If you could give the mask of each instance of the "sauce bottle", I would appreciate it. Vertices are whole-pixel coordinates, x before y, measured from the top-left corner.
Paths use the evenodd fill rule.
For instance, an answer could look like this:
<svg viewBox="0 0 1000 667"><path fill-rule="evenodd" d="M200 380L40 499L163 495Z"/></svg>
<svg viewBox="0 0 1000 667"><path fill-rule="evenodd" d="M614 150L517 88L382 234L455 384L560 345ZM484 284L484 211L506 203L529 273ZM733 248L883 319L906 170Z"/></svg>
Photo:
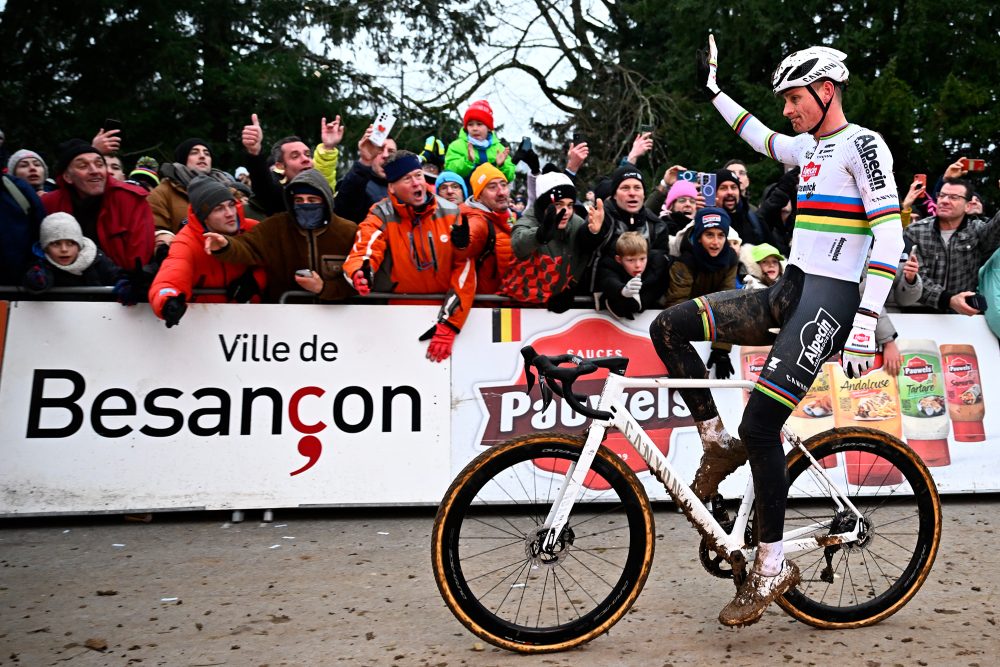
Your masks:
<svg viewBox="0 0 1000 667"><path fill-rule="evenodd" d="M896 378L889 375L880 367L859 378L848 379L840 364L830 364L833 372L835 423L837 427L855 427L862 426L883 431L897 438L902 438L902 423ZM857 485L876 486L899 484L902 480L902 472L883 458L865 452L849 451L845 455L848 483Z"/></svg>
<svg viewBox="0 0 1000 667"><path fill-rule="evenodd" d="M947 438L949 430L941 359L935 341L926 339L899 339L897 343L902 359L898 381L902 419L903 432L908 443L928 466L946 466L950 464L950 452Z"/></svg>
<svg viewBox="0 0 1000 667"><path fill-rule="evenodd" d="M974 348L970 345L945 344L940 346L944 375L944 387L955 440L961 442L985 442L985 433L983 424L984 406L978 361Z"/></svg>

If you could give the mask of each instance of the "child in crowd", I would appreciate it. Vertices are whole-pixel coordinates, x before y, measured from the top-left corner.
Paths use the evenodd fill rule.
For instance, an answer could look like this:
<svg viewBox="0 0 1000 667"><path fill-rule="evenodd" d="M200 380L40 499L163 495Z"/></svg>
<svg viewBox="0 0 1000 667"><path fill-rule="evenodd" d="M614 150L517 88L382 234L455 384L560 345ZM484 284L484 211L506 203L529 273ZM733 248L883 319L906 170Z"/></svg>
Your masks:
<svg viewBox="0 0 1000 667"><path fill-rule="evenodd" d="M648 308L656 308L667 287L669 262L665 253L656 250L650 251L645 237L639 232L629 231L621 234L615 244L615 256L602 258L598 270L597 282L601 296L601 305L618 319L633 319L634 315Z"/></svg>
<svg viewBox="0 0 1000 667"><path fill-rule="evenodd" d="M456 173L449 171L444 171L435 178L435 191L437 195L457 205L462 204L468 197L468 188L464 179Z"/></svg>
<svg viewBox="0 0 1000 667"><path fill-rule="evenodd" d="M748 272L744 280L744 289L760 289L768 287L776 283L783 273L783 263L787 259L771 244L763 243L753 246L747 246L740 256L743 265L747 267Z"/></svg>
<svg viewBox="0 0 1000 667"><path fill-rule="evenodd" d="M494 164L499 168L510 183L514 180L516 165L509 158L510 149L504 146L494 132L494 120L492 110L487 100L479 100L472 103L463 116L463 128L460 132L458 138L449 145L446 153L444 166L445 170L454 172L467 181L477 166L487 162Z"/></svg>
<svg viewBox="0 0 1000 667"><path fill-rule="evenodd" d="M123 271L97 247L94 241L84 236L77 220L69 213L57 212L44 217L39 230L39 241L35 246L34 251L39 260L24 276L24 286L30 291L38 293L54 287L116 286L115 292L122 302L130 301L130 285Z"/></svg>

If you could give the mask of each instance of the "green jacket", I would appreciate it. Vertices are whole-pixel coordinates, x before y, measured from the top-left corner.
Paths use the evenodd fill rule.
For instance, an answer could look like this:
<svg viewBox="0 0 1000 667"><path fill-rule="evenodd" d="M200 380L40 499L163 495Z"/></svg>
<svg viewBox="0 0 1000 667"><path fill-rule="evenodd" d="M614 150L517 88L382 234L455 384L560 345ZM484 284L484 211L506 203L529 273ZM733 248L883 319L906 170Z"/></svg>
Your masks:
<svg viewBox="0 0 1000 667"><path fill-rule="evenodd" d="M459 174L462 178L468 181L476 167L486 162L496 165L496 157L504 147L495 133L490 133L491 144L486 150L474 149L478 160L471 162L468 158L468 135L462 128L458 138L449 144L445 157L445 170ZM509 182L513 182L516 166L509 156L499 168Z"/></svg>

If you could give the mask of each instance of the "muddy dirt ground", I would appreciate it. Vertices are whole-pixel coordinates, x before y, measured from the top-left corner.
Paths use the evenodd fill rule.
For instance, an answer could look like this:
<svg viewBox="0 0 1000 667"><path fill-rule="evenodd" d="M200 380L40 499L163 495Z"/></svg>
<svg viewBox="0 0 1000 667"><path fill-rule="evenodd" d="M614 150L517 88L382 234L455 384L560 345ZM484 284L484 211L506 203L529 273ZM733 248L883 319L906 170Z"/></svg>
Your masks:
<svg viewBox="0 0 1000 667"><path fill-rule="evenodd" d="M229 513L157 514L150 523L125 522L121 516L0 520L0 665L270 666L289 665L551 666L642 665L859 665L866 667L949 665L984 667L995 665L1000 648L1000 534L1000 495L970 499L945 498L943 545L930 578L907 608L877 626L849 631L819 631L795 621L774 606L756 626L735 631L718 625L716 615L734 591L731 582L707 576L697 562L697 539L682 517L665 506L657 510L657 554L650 577L635 607L610 633L581 648L561 654L518 656L482 643L456 621L439 597L430 568L429 541L433 510L278 510L272 523L260 523L261 512L248 512L245 523L229 524Z"/></svg>

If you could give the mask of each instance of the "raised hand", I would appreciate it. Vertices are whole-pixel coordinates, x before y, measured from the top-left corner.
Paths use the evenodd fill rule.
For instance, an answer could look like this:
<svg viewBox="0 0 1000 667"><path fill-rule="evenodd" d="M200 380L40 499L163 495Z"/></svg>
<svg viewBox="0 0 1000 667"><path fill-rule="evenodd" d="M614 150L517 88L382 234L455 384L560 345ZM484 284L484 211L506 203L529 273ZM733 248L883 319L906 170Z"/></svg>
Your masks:
<svg viewBox="0 0 1000 667"><path fill-rule="evenodd" d="M587 142L582 142L578 144L571 143L567 155L567 164L566 169L576 174L589 155L589 148Z"/></svg>
<svg viewBox="0 0 1000 667"><path fill-rule="evenodd" d="M255 156L260 154L262 146L263 134L256 112L251 115L251 124L243 127L241 139L244 147L247 153Z"/></svg>
<svg viewBox="0 0 1000 667"><path fill-rule="evenodd" d="M340 144L343 138L344 132L344 128L341 122L341 116L337 115L329 124L324 116L321 121L321 139L324 149L331 150Z"/></svg>
<svg viewBox="0 0 1000 667"><path fill-rule="evenodd" d="M120 132L120 129L116 129L106 130L102 127L92 140L91 145L99 151L103 155L107 155L115 152L119 150L121 142L121 138L117 136Z"/></svg>
<svg viewBox="0 0 1000 667"><path fill-rule="evenodd" d="M205 232L203 235L205 252L210 255L224 248L229 244L228 239L224 236L215 232Z"/></svg>
<svg viewBox="0 0 1000 667"><path fill-rule="evenodd" d="M597 234L602 228L605 215L603 203L603 200L597 199L595 202L593 207L588 210L588 229L593 234Z"/></svg>

